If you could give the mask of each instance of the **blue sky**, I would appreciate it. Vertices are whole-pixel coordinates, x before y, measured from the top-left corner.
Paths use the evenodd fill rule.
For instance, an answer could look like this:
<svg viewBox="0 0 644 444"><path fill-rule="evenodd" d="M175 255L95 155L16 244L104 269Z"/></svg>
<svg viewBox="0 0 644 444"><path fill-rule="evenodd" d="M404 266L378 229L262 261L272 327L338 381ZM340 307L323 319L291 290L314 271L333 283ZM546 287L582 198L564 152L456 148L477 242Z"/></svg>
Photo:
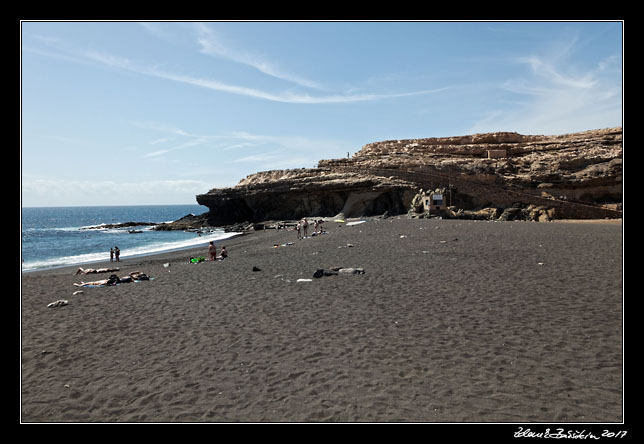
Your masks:
<svg viewBox="0 0 644 444"><path fill-rule="evenodd" d="M21 140L22 206L194 204L196 195L214 188L232 186L253 172L275 169L314 167L320 159L345 157L369 143L383 140L450 136L499 131L514 131L524 134L560 134L622 125L623 22L472 22L22 22L21 29Z"/></svg>

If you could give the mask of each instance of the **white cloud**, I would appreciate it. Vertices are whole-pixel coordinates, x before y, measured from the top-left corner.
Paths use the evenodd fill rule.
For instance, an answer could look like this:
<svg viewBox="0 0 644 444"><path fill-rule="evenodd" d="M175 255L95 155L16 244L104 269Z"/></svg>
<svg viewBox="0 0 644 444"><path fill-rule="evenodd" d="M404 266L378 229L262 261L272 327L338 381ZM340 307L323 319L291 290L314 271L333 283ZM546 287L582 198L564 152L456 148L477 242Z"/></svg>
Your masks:
<svg viewBox="0 0 644 444"><path fill-rule="evenodd" d="M170 152L187 149L188 148L196 147L203 144L207 142L207 140L203 138L192 138L187 141L176 146L152 153L148 153L142 157L147 157L156 156Z"/></svg>
<svg viewBox="0 0 644 444"><path fill-rule="evenodd" d="M152 22L139 22L138 24L148 32L154 36L168 42L172 42L172 37L166 30L163 26L158 23Z"/></svg>
<svg viewBox="0 0 644 444"><path fill-rule="evenodd" d="M196 195L203 193L212 188L212 184L197 180L156 180L136 182L86 181L55 179L42 179L23 177L21 190L22 206L66 206L71 202L75 205L121 205L151 203L158 204L170 204L193 203Z"/></svg>
<svg viewBox="0 0 644 444"><path fill-rule="evenodd" d="M49 51L41 51L31 48L31 52L50 57L63 57L67 60L83 63L91 62L108 67L147 76L159 78L216 91L270 101L295 104L320 104L349 103L382 100L396 98L437 93L449 89L446 87L398 93L344 94L336 94L314 95L289 91L271 92L260 89L230 84L216 79L176 73L161 68L162 64L142 63L125 57L96 50L72 50L57 41L52 40ZM252 61L250 57L234 56L251 64L266 73L279 74L276 69L271 68L269 64ZM227 50L211 44L210 51L215 53L219 51L225 54L230 54ZM298 81L305 82L293 77L290 81ZM60 52L56 53L51 52L52 48ZM287 79L288 75L282 75L282 78Z"/></svg>
<svg viewBox="0 0 644 444"><path fill-rule="evenodd" d="M165 149L161 149L163 150L159 150L147 153L142 156L142 157L146 158L153 157L157 157L162 155L165 154L171 150Z"/></svg>
<svg viewBox="0 0 644 444"><path fill-rule="evenodd" d="M166 148L145 154L144 157L156 157L171 151L204 145L211 149L215 149L223 151L240 151L262 146L271 149L280 150L285 153L283 157L297 153L309 153L316 159L320 159L320 153L343 153L355 148L342 141L330 139L321 139L294 135L288 136L277 136L262 134L255 134L244 131L233 131L217 134L197 134L186 131L173 125L151 121L145 122L129 122L134 126L156 132L176 134L184 138L185 142L170 148ZM255 160L260 159L249 153L246 159L238 157L237 162ZM312 162L307 156L307 164Z"/></svg>
<svg viewBox="0 0 644 444"><path fill-rule="evenodd" d="M379 94L358 94L354 95L346 94L334 94L330 95L314 96L304 93L285 92L273 93L257 89L227 84L214 79L200 78L153 70L146 72L150 75L182 83L222 92L277 102L296 104L318 104L349 103L380 100L420 95L435 93L445 91L447 87L441 88L401 93Z"/></svg>
<svg viewBox="0 0 644 444"><path fill-rule="evenodd" d="M594 87L598 82L592 72L587 72L577 76L569 74L564 74L560 72L558 68L549 61L537 56L519 57L516 62L529 65L535 76L550 85L563 87L565 88L586 89Z"/></svg>
<svg viewBox="0 0 644 444"><path fill-rule="evenodd" d="M261 154L251 155L236 159L232 162L237 163L244 163L248 162L253 163L262 163L276 160L282 157L278 155L273 153L263 153Z"/></svg>
<svg viewBox="0 0 644 444"><path fill-rule="evenodd" d="M233 49L223 45L221 39L215 36L214 31L207 25L203 23L194 23L197 34L197 41L200 46L200 50L203 54L220 57L253 67L263 73L270 76L300 85L305 87L319 89L320 85L318 83L284 71L261 56L245 50Z"/></svg>
<svg viewBox="0 0 644 444"><path fill-rule="evenodd" d="M200 136L188 133L180 128L152 121L132 121L129 123L136 127L147 130L171 134L178 136L193 137L202 137Z"/></svg>
<svg viewBox="0 0 644 444"><path fill-rule="evenodd" d="M149 142L150 145L155 145L159 144L164 143L170 140L171 139L164 138L160 138Z"/></svg>
<svg viewBox="0 0 644 444"><path fill-rule="evenodd" d="M499 86L501 90L514 95L512 102L506 102L490 109L473 125L469 132L517 131L526 134L560 134L622 125L622 92L621 85L615 74L621 72L617 65L618 57L608 57L598 62L596 66L584 69L571 61L569 55L574 52L574 41L552 56L541 56L533 55L516 58L514 64L527 66L529 70L526 74L508 79Z"/></svg>

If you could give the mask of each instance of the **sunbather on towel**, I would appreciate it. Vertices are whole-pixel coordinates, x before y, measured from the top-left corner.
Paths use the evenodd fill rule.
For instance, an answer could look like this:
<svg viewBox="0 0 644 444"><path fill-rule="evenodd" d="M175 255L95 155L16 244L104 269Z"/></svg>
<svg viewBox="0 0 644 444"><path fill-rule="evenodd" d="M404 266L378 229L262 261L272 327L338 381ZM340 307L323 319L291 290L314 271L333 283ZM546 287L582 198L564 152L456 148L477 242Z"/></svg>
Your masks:
<svg viewBox="0 0 644 444"><path fill-rule="evenodd" d="M139 271L134 271L136 272L130 272L128 276L122 277L119 278L119 283L126 283L134 281L149 280L149 278L146 274Z"/></svg>
<svg viewBox="0 0 644 444"><path fill-rule="evenodd" d="M81 274L88 274L97 273L112 272L119 271L119 269L117 268L104 268L94 269L90 268L84 269L80 266L76 273L76 275Z"/></svg>
<svg viewBox="0 0 644 444"><path fill-rule="evenodd" d="M148 280L150 279L146 274L139 271L134 271L136 272L132 272L127 276L120 278L116 275L112 275L107 279L97 281L89 282L74 283L73 285L78 287L99 286L108 286L115 285L118 283L128 283L133 281L144 280Z"/></svg>
<svg viewBox="0 0 644 444"><path fill-rule="evenodd" d="M80 287L99 286L103 286L108 284L109 279L105 279L103 280L89 282L73 283L74 286Z"/></svg>

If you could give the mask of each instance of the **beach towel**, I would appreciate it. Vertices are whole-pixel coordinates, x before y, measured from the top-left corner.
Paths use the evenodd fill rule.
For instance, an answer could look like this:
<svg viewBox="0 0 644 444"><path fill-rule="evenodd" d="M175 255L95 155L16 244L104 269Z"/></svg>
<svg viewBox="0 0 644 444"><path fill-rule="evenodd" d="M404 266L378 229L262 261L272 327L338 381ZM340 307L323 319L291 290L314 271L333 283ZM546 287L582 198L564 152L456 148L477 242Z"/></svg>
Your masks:
<svg viewBox="0 0 644 444"><path fill-rule="evenodd" d="M275 244L274 243L273 248L277 248L281 246L283 247L286 246L291 246L295 244L291 242L287 242L289 243L277 244Z"/></svg>

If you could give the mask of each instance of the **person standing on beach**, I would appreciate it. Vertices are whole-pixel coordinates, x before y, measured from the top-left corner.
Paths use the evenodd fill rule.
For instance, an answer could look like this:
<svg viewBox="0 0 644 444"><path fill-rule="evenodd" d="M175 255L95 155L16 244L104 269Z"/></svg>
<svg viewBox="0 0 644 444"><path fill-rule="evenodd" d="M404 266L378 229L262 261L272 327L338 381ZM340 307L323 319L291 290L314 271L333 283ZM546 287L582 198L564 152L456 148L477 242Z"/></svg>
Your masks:
<svg viewBox="0 0 644 444"><path fill-rule="evenodd" d="M308 222L306 218L305 217L302 221L303 234L303 238L306 238L308 233Z"/></svg>
<svg viewBox="0 0 644 444"><path fill-rule="evenodd" d="M118 263L120 260L120 249L116 246L115 245L114 250L115 258Z"/></svg>
<svg viewBox="0 0 644 444"><path fill-rule="evenodd" d="M114 258L114 252L113 248L110 248L110 262L113 262Z"/></svg>
<svg viewBox="0 0 644 444"><path fill-rule="evenodd" d="M298 240L301 239L301 224L299 221L296 226L297 236Z"/></svg>
<svg viewBox="0 0 644 444"><path fill-rule="evenodd" d="M208 252L209 256L209 260L212 261L216 260L216 246L214 245L214 241L210 241Z"/></svg>

